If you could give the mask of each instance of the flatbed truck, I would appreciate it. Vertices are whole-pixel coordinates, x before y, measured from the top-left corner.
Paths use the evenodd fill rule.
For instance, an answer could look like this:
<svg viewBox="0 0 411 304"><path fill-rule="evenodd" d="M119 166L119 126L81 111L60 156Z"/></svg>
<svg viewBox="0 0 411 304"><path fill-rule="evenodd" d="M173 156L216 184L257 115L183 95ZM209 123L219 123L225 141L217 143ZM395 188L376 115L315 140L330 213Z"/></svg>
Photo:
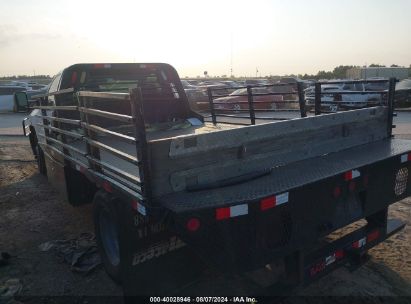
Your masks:
<svg viewBox="0 0 411 304"><path fill-rule="evenodd" d="M44 95L23 122L24 133L28 136L41 173L74 206L93 202L96 237L106 271L116 281L123 285L125 295L169 295L186 283L179 280L179 274L192 270L187 257L191 252L223 273L239 274L260 269L273 273L276 264L276 284L290 288L312 282L342 265L360 265L369 250L403 228L405 223L388 217L389 205L410 196L411 141L398 139L392 135L395 79L384 80L389 87L385 101L376 106L335 113L321 113L321 96L316 97L315 115L307 115L301 83L296 85L295 118L286 120L269 103L266 110L253 108L253 86L247 86L249 109L228 113L215 108L212 101L221 95L209 90L210 115L201 115L191 110L176 70L168 64L143 63L139 64L79 64L68 67L53 79L48 94ZM271 95L290 94L282 91L280 83ZM341 238L332 236L342 229L346 231ZM354 223L360 223L356 228L348 229Z"/></svg>

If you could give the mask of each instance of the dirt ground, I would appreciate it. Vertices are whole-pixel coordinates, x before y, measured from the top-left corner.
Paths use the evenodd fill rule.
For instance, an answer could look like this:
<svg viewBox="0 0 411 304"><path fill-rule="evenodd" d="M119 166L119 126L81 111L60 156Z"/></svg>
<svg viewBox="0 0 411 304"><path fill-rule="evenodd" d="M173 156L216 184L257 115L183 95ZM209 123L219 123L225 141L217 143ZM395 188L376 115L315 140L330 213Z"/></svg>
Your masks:
<svg viewBox="0 0 411 304"><path fill-rule="evenodd" d="M122 294L121 288L110 280L101 267L86 276L71 272L70 267L48 252L41 252L38 247L42 243L58 239L77 238L81 233L94 231L91 219L91 206L86 206L74 208L60 199L58 195L48 184L46 179L37 172L36 164L32 158L27 140L22 137L0 137L0 252L8 252L11 256L9 265L0 266L0 284L9 279L19 279L23 287L17 300L26 303L38 303L42 297L53 295L60 296L118 296ZM402 219L408 224L404 230L370 251L371 260L354 272L341 268L306 288L297 289L294 295L323 296L375 296L375 303L391 303L393 298L380 296L410 296L403 299L405 304L411 299L411 199L406 199L391 207L389 215ZM215 280L213 284L227 285L234 292L242 284L231 281ZM289 300L294 303L305 303L312 302L302 299ZM207 287L202 288L203 294L207 294Z"/></svg>

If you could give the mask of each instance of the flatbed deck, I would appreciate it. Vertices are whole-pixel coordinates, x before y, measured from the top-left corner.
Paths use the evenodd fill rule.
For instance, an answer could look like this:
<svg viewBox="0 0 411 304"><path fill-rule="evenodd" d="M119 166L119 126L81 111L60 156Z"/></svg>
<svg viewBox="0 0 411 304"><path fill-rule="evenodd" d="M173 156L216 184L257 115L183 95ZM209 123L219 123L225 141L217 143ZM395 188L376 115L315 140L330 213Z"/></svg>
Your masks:
<svg viewBox="0 0 411 304"><path fill-rule="evenodd" d="M164 196L156 199L157 203L175 212L185 212L213 207L214 208L232 204L256 200L274 194L279 194L294 188L302 186L358 168L389 158L399 156L411 150L411 140L397 139L393 138L370 143L321 156L291 163L286 165L274 168L270 174L246 182L220 188L209 189L200 191L183 191Z"/></svg>

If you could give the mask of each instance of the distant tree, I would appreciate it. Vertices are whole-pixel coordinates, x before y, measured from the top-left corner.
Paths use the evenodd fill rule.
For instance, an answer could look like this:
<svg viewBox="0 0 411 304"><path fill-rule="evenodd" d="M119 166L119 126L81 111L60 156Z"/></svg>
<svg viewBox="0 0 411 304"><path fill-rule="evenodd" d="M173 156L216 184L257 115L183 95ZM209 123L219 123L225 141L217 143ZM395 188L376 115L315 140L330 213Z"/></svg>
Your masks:
<svg viewBox="0 0 411 304"><path fill-rule="evenodd" d="M399 65L393 64L389 67L401 67Z"/></svg>
<svg viewBox="0 0 411 304"><path fill-rule="evenodd" d="M375 64L370 64L369 67L387 67L385 65Z"/></svg>
<svg viewBox="0 0 411 304"><path fill-rule="evenodd" d="M304 75L300 74L298 76L299 78L304 80L309 79L315 79L317 78L316 75L312 75L305 73Z"/></svg>
<svg viewBox="0 0 411 304"><path fill-rule="evenodd" d="M333 74L332 72L320 71L319 71L316 76L316 79L330 79L334 78Z"/></svg>
<svg viewBox="0 0 411 304"><path fill-rule="evenodd" d="M348 70L354 67L355 66L349 65L341 65L339 66L334 68L332 73L334 78L341 79L346 78L346 76L347 70Z"/></svg>

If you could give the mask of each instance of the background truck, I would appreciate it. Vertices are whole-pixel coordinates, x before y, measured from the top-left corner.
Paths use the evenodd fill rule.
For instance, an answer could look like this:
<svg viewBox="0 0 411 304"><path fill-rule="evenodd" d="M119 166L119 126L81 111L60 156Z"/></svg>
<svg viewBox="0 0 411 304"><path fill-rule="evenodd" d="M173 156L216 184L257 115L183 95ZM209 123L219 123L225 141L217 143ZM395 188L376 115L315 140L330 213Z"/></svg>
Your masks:
<svg viewBox="0 0 411 304"><path fill-rule="evenodd" d="M253 98L261 94L246 86L249 105L245 110L222 111L214 107L214 99L222 96L208 89L210 116L201 116L190 109L177 72L168 64L78 64L67 68L54 78L48 93L23 123L39 165L39 169L73 206L93 201L96 237L107 273L118 282L122 282L125 295L155 295L179 292L196 265L188 263L193 253L223 273L239 274L260 269L273 279L273 286L290 287L308 283L342 265L360 265L368 250L404 227L402 222L386 217L389 205L408 196L411 188L409 178L411 141L396 139L392 137L393 103L395 80L377 80L389 84L387 100L374 107L321 115L321 98L316 98L316 115L307 117L301 82L296 85L299 118L287 120L268 104L266 109L254 108ZM281 84L277 84L271 95L282 95Z"/></svg>

